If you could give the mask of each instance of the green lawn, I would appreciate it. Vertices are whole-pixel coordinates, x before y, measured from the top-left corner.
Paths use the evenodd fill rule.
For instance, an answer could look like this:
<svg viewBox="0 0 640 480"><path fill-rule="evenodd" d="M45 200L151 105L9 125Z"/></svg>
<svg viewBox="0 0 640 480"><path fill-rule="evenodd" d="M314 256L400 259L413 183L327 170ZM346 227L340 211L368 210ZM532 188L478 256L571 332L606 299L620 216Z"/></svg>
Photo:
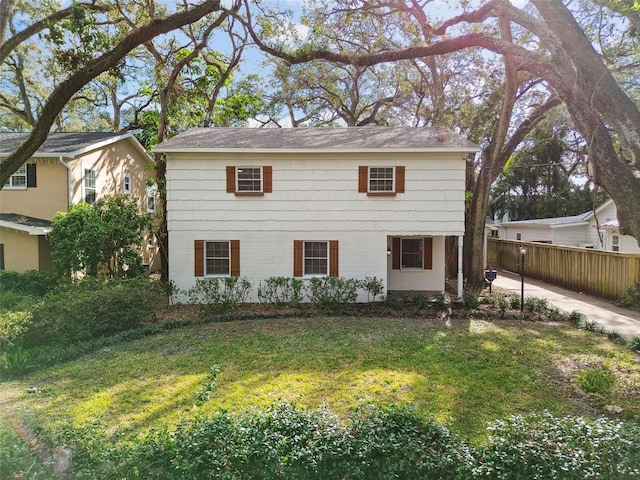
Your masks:
<svg viewBox="0 0 640 480"><path fill-rule="evenodd" d="M452 320L449 326L443 320L341 318L260 320L199 324L104 349L81 359L34 373L15 381L0 384L0 392L6 413L15 412L45 431L59 427L94 427L135 436L154 426L176 423L202 412L235 411L287 401L313 408L325 404L341 415L364 403L410 403L470 439L482 439L488 422L516 414L546 409L555 414L599 415L603 405L614 404L623 407L623 417L640 415L640 358L629 349L564 323L470 320ZM575 387L581 371L603 367L612 370L618 379L611 392L600 397L588 396ZM221 368L209 402L196 408L196 396L213 364ZM30 386L38 389L38 393L27 393Z"/></svg>

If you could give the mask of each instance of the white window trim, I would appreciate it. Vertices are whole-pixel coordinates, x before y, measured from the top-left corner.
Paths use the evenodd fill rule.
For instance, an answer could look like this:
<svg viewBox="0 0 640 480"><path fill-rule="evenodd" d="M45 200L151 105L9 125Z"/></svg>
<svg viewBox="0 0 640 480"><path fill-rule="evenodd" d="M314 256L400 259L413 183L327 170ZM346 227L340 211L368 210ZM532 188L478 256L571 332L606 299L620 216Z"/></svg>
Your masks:
<svg viewBox="0 0 640 480"><path fill-rule="evenodd" d="M328 277L330 274L330 264L331 247L329 241L321 240L304 240L302 247L302 260L303 278L319 278ZM327 251L326 262L326 273L307 273L306 270L306 247L305 249L307 243L325 243ZM324 258L322 257L309 257L312 258Z"/></svg>
<svg viewBox="0 0 640 480"><path fill-rule="evenodd" d="M15 172L11 175L9 179L5 184L3 188L9 190L26 190L28 181L27 174L27 167L26 162ZM13 179L19 177L24 176L24 185L13 185ZM23 170L24 173L19 173L20 170Z"/></svg>
<svg viewBox="0 0 640 480"><path fill-rule="evenodd" d="M396 166L368 166L367 175L367 193L394 193L396 190ZM392 183L391 190L371 190L371 168L382 169L391 169L392 173Z"/></svg>
<svg viewBox="0 0 640 480"><path fill-rule="evenodd" d="M262 166L243 165L236 167L235 172L235 188L237 193L264 193L264 171ZM260 173L260 190L242 190L239 188L239 184L240 178L239 180L240 170L245 169L258 169Z"/></svg>
<svg viewBox="0 0 640 480"><path fill-rule="evenodd" d="M156 197L157 193L157 189L155 185L151 185L146 187L145 194L145 204L147 213L155 213L157 209L157 199ZM153 197L153 208L149 208L149 199Z"/></svg>
<svg viewBox="0 0 640 480"><path fill-rule="evenodd" d="M123 175L123 194L128 195L132 194L131 193L132 187L131 180L131 176L128 172Z"/></svg>
<svg viewBox="0 0 640 480"><path fill-rule="evenodd" d="M215 278L216 277L220 278L229 277L231 274L231 241L225 240L207 240L203 242L204 253L203 251L203 272L205 277ZM207 259L209 258L213 259L220 258L225 258L223 257L207 257L207 243L227 243L227 250L228 270L226 274L216 273L207 273Z"/></svg>
<svg viewBox="0 0 640 480"><path fill-rule="evenodd" d="M98 198L98 174L97 169L93 166L83 166L82 185L82 202L90 203L86 201L88 191L93 190L95 193L94 205ZM91 171L95 172L95 183L94 187L87 187L86 183L87 179L87 171Z"/></svg>

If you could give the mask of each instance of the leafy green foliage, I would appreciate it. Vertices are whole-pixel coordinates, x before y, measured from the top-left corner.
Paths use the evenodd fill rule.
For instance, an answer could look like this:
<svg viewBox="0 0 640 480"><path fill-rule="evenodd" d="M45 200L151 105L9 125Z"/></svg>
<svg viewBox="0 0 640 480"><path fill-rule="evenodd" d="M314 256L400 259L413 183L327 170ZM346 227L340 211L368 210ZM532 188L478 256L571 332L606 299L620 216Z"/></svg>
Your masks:
<svg viewBox="0 0 640 480"><path fill-rule="evenodd" d="M199 304L203 312L207 314L211 314L227 312L234 306L245 301L251 288L251 282L244 278L236 277L212 277L197 280L194 286L184 292L188 296L191 303Z"/></svg>
<svg viewBox="0 0 640 480"><path fill-rule="evenodd" d="M640 283L636 283L626 287L624 293L624 298L619 301L620 306L627 307L640 306Z"/></svg>
<svg viewBox="0 0 640 480"><path fill-rule="evenodd" d="M616 382L615 376L610 369L603 367L597 368L589 368L579 373L578 383L586 392L605 397L609 396Z"/></svg>
<svg viewBox="0 0 640 480"><path fill-rule="evenodd" d="M357 296L357 291L359 284L358 280L339 277L314 277L309 280L307 287L307 294L311 302L321 308L335 308L349 304L355 303Z"/></svg>
<svg viewBox="0 0 640 480"><path fill-rule="evenodd" d="M375 301L377 296L384 294L384 284L382 279L378 279L376 276L370 277L366 276L360 283L361 288L363 288L367 293L368 300Z"/></svg>
<svg viewBox="0 0 640 480"><path fill-rule="evenodd" d="M160 303L165 294L160 286L145 279L127 279L119 282L113 281L103 281L87 278L77 284L67 286L54 294L49 295L33 309L31 320L21 339L24 345L30 347L39 345L73 343L112 334L139 326L153 315L154 307Z"/></svg>
<svg viewBox="0 0 640 480"><path fill-rule="evenodd" d="M210 400L210 396L216 384L218 375L220 371L219 365L213 365L210 369L202 388L196 392L196 405L201 406Z"/></svg>
<svg viewBox="0 0 640 480"><path fill-rule="evenodd" d="M151 216L141 213L135 199L125 195L115 195L102 197L93 205L82 203L70 207L68 212L58 213L54 218L49 236L53 249L53 259L56 270L63 275L73 272L84 272L86 275L96 277L100 274L115 278L130 278L141 274L143 270L142 265L141 248L144 232L151 228Z"/></svg>
<svg viewBox="0 0 640 480"><path fill-rule="evenodd" d="M537 479L541 480L598 478L609 479L633 478L640 474L638 450L634 443L640 440L637 429L625 428L623 424L605 419L591 420L580 417L569 417L557 418L546 412L523 417L513 416L504 421L499 421L489 427L490 434L488 444L481 453L478 468L474 471L476 478L503 479Z"/></svg>
<svg viewBox="0 0 640 480"><path fill-rule="evenodd" d="M260 282L257 293L260 302L277 306L297 306L303 301L303 281L295 278L281 277L269 277L264 282Z"/></svg>
<svg viewBox="0 0 640 480"><path fill-rule="evenodd" d="M60 280L58 276L49 273L33 270L22 273L12 271L0 270L0 293L10 292L14 292L21 295L44 296L58 285Z"/></svg>

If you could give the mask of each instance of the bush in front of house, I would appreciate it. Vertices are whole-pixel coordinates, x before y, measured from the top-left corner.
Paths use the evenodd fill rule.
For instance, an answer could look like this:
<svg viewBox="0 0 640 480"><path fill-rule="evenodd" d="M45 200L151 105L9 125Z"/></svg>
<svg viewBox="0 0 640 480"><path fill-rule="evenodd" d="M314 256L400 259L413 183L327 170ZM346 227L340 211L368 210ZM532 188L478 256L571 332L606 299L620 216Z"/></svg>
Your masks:
<svg viewBox="0 0 640 480"><path fill-rule="evenodd" d="M228 312L232 307L245 302L252 285L250 281L244 278L236 277L209 277L197 279L194 286L184 291L184 293L189 299L190 303L197 304L200 306L202 312L206 314L214 314Z"/></svg>
<svg viewBox="0 0 640 480"><path fill-rule="evenodd" d="M71 344L117 333L122 331L136 328L153 317L156 306L160 304L165 295L161 285L144 278L135 278L119 281L94 279L88 277L80 282L66 286L48 295L33 308L27 327L21 338L23 346L28 347L57 344Z"/></svg>
<svg viewBox="0 0 640 480"><path fill-rule="evenodd" d="M355 279L339 277L312 277L306 286L306 292L310 302L321 308L333 309L342 306L355 303L360 282Z"/></svg>
<svg viewBox="0 0 640 480"><path fill-rule="evenodd" d="M525 416L512 416L506 420L497 422L489 427L490 434L487 445L480 449L474 477L492 479L529 479L550 480L554 479L581 480L588 478L616 479L637 478L640 474L640 432L636 426L626 426L621 423L605 419L590 420L582 417L570 417L557 418L547 412Z"/></svg>
<svg viewBox="0 0 640 480"><path fill-rule="evenodd" d="M304 293L304 284L301 279L284 277L270 277L260 282L257 292L258 299L261 303L280 307L287 306L297 306L303 301Z"/></svg>

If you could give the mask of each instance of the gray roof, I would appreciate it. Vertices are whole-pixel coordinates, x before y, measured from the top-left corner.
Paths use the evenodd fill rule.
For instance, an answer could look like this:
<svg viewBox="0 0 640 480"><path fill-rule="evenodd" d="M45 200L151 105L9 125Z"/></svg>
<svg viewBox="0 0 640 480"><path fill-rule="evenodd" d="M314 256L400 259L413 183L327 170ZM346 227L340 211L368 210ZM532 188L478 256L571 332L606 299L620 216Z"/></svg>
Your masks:
<svg viewBox="0 0 640 480"><path fill-rule="evenodd" d="M154 152L253 150L274 151L304 151L315 150L344 151L399 150L412 151L434 151L477 152L479 147L465 138L447 129L424 127L359 127L337 128L194 128L178 135L156 146Z"/></svg>
<svg viewBox="0 0 640 480"><path fill-rule="evenodd" d="M0 227L9 228L26 232L32 235L44 235L51 231L51 221L41 219L13 213L0 213Z"/></svg>
<svg viewBox="0 0 640 480"><path fill-rule="evenodd" d="M568 226L581 223L587 221L586 214L581 214L581 215L562 217L558 217L539 219L522 220L518 221L501 222L500 225L505 227L512 226L518 226L522 227L531 226L546 226L551 227Z"/></svg>
<svg viewBox="0 0 640 480"><path fill-rule="evenodd" d="M41 156L45 154L70 155L102 142L114 141L125 136L130 136L130 134L126 134L110 132L79 132L75 133L51 133L35 154ZM29 133L0 133L0 155L7 155L12 153L23 142L28 138Z"/></svg>

